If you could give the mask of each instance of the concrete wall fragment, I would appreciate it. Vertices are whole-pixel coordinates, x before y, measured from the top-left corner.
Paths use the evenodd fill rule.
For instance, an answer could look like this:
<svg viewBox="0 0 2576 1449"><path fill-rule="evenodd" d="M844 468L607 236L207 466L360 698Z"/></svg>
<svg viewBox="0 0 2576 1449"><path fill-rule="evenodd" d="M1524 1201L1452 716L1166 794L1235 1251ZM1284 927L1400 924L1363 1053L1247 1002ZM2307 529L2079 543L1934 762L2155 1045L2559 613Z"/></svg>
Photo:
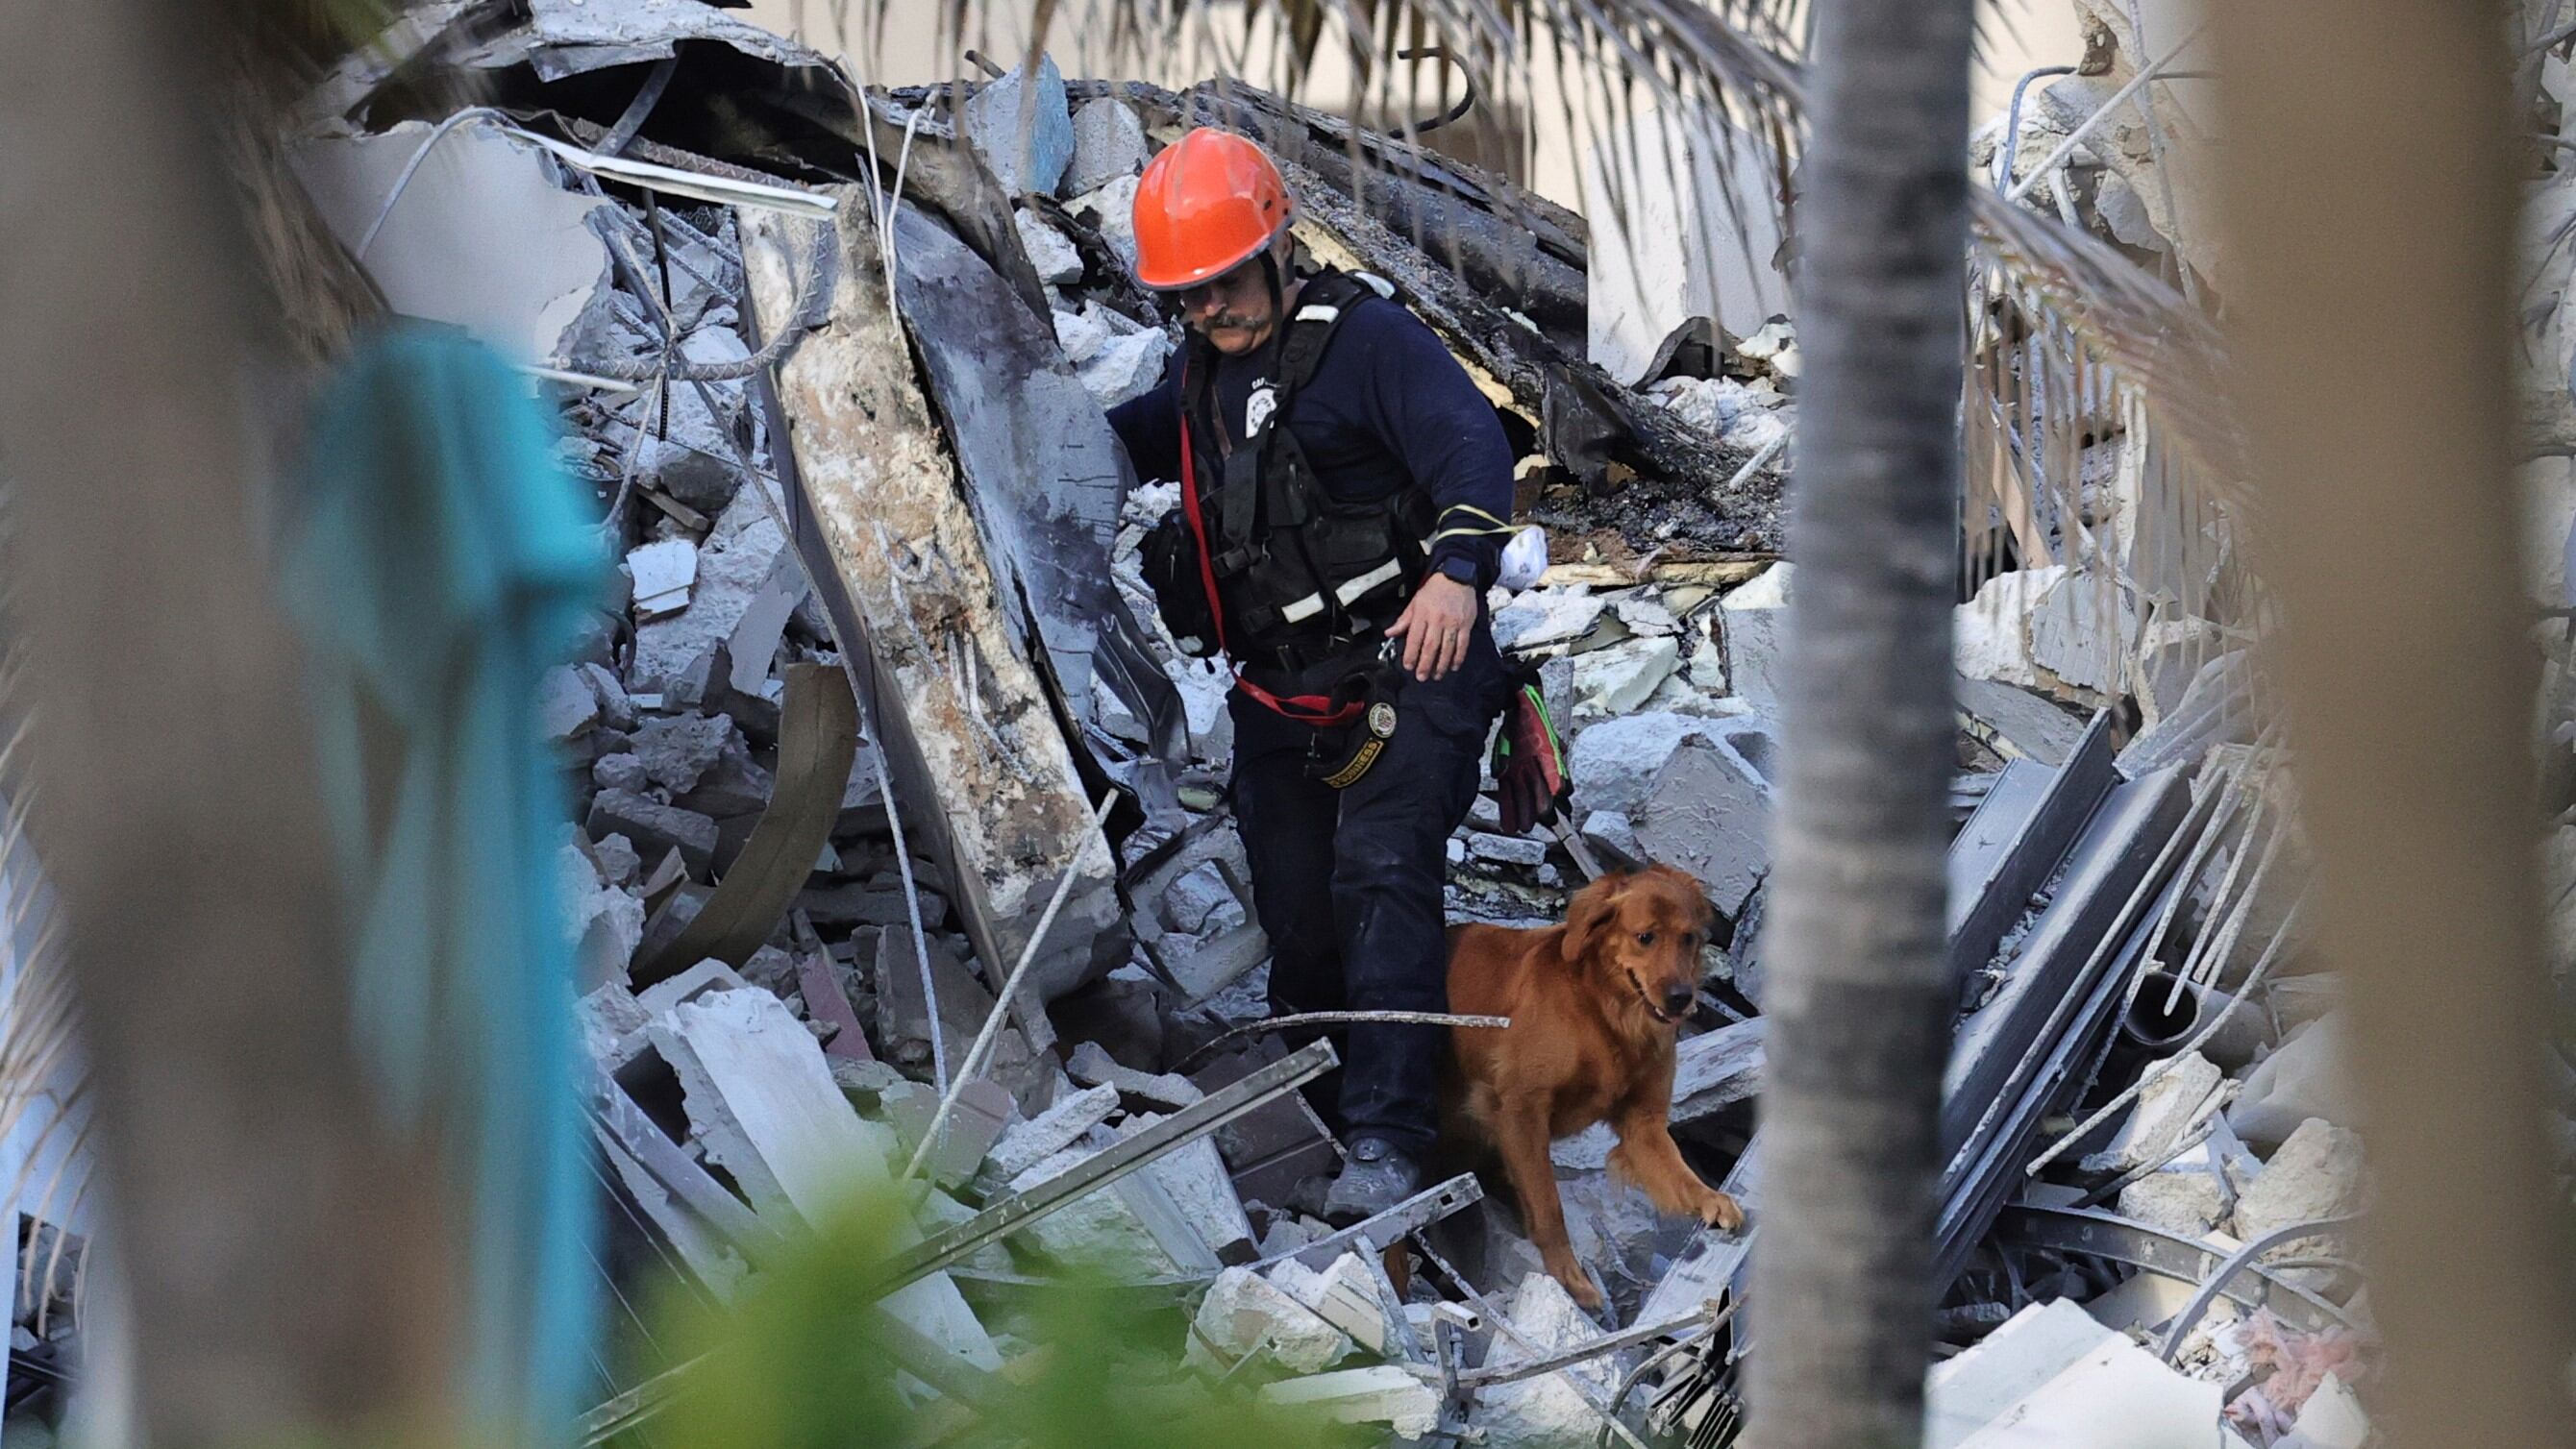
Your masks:
<svg viewBox="0 0 2576 1449"><path fill-rule="evenodd" d="M866 657L859 678L911 828L940 863L970 937L988 968L1005 969L1018 958L1059 877L1071 869L1077 878L1029 979L1042 1000L1065 993L1092 975L1094 941L1119 918L1110 851L1098 848L1082 781L1041 679L1009 626L985 543L916 375L908 342L889 306L887 281L863 193L842 189L838 239L818 254L812 223L771 213L741 212L744 262L761 336L777 335L801 304L819 254L833 264L828 321L776 368L779 457L795 539L846 647Z"/></svg>

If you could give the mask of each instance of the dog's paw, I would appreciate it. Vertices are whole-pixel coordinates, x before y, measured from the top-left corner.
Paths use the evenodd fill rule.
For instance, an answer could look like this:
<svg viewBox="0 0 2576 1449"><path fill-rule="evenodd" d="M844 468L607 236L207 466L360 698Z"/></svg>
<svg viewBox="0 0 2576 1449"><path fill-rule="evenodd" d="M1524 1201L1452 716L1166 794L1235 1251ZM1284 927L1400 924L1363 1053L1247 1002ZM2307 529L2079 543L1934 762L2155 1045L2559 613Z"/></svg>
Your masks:
<svg viewBox="0 0 2576 1449"><path fill-rule="evenodd" d="M1599 1313L1604 1300L1588 1274L1579 1264L1569 1261L1549 1267L1549 1273L1563 1286L1578 1305L1588 1313Z"/></svg>
<svg viewBox="0 0 2576 1449"><path fill-rule="evenodd" d="M1741 1232L1747 1219L1735 1197L1722 1191L1708 1190L1700 1203L1698 1215L1703 1223L1730 1234Z"/></svg>

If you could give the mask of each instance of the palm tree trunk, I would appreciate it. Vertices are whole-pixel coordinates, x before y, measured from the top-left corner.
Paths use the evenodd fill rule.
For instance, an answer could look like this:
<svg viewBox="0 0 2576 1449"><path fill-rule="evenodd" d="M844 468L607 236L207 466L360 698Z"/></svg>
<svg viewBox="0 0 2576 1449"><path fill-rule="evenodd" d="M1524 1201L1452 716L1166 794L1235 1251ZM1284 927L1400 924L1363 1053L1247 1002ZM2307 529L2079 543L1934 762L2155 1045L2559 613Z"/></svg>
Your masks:
<svg viewBox="0 0 2576 1449"><path fill-rule="evenodd" d="M2261 512L2255 561L2281 602L2282 623L2273 655L2319 872L2319 953L2347 975L2359 1101L2377 1188L2363 1243L2373 1307L2388 1347L2384 1420L2396 1445L2547 1445L2576 1443L2565 1395L2570 1331L2565 1222L2550 1202L2542 1068L2550 1016L2541 952L2529 720L2538 664L2515 546L2513 330L2516 179L2528 162L2510 106L2505 7L2440 0L2356 0L2340 5L2222 4L2213 9L2226 165L2219 189L2233 263L2229 306Z"/></svg>
<svg viewBox="0 0 2576 1449"><path fill-rule="evenodd" d="M1806 192L1801 202L1800 341L1807 363L1790 537L1798 568L1791 606L1783 807L1775 827L1777 960L1767 999L1772 1061L1764 1098L1762 1230L1748 1310L1755 1316L1751 1443L1766 1449L1917 1444L1933 1305L1931 1274L1938 1094L1952 1001L1945 965L1944 788L1954 760L1950 644L1958 477L1959 299L1966 242L1965 199L1971 0L1826 0L1819 5Z"/></svg>
<svg viewBox="0 0 2576 1449"><path fill-rule="evenodd" d="M34 708L32 834L67 915L66 951L97 1122L105 1240L115 1259L133 1380L134 1444L398 1441L400 1428L438 1430L451 1388L460 1258L434 1178L384 1130L352 1049L344 948L314 769L298 646L273 596L256 419L241 382L253 372L244 245L203 112L218 6L139 0L0 0L0 132L11 137L0 203L0 435L9 494L11 626L22 624Z"/></svg>

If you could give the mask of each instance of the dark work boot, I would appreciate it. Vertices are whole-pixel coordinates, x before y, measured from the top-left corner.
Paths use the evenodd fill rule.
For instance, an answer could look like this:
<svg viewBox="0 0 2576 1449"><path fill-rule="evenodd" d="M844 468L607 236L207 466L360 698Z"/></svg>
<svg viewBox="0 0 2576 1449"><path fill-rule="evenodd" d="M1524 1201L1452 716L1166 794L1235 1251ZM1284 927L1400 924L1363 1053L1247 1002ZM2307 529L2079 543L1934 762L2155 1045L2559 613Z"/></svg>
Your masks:
<svg viewBox="0 0 2576 1449"><path fill-rule="evenodd" d="M1361 1136L1352 1143L1348 1161L1325 1199L1324 1218L1335 1227L1346 1227L1398 1205L1421 1190L1423 1171L1420 1165L1383 1137Z"/></svg>

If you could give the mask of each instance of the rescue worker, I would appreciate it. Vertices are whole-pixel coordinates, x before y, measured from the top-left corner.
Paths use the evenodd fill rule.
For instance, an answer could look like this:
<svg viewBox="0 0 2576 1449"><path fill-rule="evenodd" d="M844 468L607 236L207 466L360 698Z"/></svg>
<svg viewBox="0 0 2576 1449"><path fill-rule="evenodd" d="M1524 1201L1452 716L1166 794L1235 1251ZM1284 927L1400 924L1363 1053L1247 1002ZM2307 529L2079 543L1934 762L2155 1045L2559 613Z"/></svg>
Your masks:
<svg viewBox="0 0 2576 1449"><path fill-rule="evenodd" d="M1257 918L1271 942L1270 1006L1275 1015L1328 1010L1445 1011L1444 852L1477 792L1482 746L1513 688L1490 634L1484 601L1510 528L1514 458L1494 409L1432 332L1373 278L1292 270L1291 199L1272 160L1247 138L1201 127L1164 149L1144 172L1134 202L1137 280L1176 300L1190 337L1159 387L1109 414L1141 477L1182 482L1182 505L1148 539L1147 564L1167 623L1186 649L1224 654L1235 670L1232 804L1249 859ZM1343 1030L1339 1086L1318 1103L1350 1149L1323 1211L1343 1224L1388 1208L1419 1190L1434 1132L1445 1027L1366 1023Z"/></svg>

